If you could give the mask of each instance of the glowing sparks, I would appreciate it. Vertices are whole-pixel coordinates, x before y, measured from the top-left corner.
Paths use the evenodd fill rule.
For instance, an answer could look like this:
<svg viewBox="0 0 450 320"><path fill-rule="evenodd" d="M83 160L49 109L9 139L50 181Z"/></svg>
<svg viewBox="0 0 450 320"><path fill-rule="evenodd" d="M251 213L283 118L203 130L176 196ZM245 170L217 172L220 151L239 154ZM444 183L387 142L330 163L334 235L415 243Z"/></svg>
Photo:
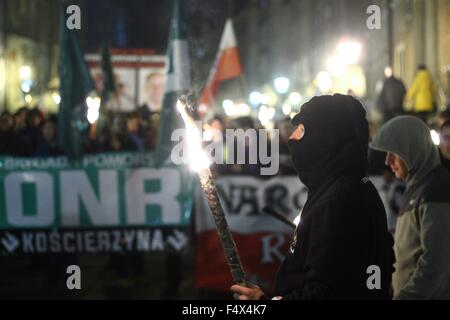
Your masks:
<svg viewBox="0 0 450 320"><path fill-rule="evenodd" d="M211 165L211 161L207 155L202 148L202 135L201 130L195 123L191 117L187 114L186 107L179 99L176 106L181 115L186 128L187 150L187 155L186 161L192 171L199 172L206 169Z"/></svg>

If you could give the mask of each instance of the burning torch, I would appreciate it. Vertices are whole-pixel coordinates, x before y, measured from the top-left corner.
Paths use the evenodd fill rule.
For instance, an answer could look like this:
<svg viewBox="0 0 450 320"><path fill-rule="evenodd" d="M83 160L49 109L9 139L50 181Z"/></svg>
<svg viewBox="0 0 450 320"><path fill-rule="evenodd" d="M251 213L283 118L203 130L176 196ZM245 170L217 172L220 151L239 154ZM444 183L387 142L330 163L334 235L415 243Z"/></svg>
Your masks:
<svg viewBox="0 0 450 320"><path fill-rule="evenodd" d="M197 108L195 101L191 95L182 95L177 102L177 108L185 124L187 141L187 154L189 166L198 174L201 187L206 197L208 205L215 223L216 227L234 282L241 285L246 285L246 275L241 263L238 253L237 248L229 228L224 211L219 199L215 183L209 167L211 162L207 155L202 148L202 130L196 126L195 121L198 117Z"/></svg>

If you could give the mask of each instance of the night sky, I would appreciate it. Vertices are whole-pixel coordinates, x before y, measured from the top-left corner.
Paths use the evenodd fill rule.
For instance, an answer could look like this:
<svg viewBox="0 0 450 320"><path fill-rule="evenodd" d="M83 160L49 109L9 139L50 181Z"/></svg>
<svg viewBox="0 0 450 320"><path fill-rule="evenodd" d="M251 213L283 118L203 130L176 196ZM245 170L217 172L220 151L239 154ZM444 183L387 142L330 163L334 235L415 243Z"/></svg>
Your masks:
<svg viewBox="0 0 450 320"><path fill-rule="evenodd" d="M87 30L85 37L88 51L94 51L99 47L100 39L108 37L111 47L120 48L152 48L161 53L165 53L173 2L169 0L87 0L86 4ZM184 0L185 14L189 35L201 37L205 31L215 32L215 26L223 28L223 22L229 12L237 13L251 2L246 0L241 1L223 0Z"/></svg>

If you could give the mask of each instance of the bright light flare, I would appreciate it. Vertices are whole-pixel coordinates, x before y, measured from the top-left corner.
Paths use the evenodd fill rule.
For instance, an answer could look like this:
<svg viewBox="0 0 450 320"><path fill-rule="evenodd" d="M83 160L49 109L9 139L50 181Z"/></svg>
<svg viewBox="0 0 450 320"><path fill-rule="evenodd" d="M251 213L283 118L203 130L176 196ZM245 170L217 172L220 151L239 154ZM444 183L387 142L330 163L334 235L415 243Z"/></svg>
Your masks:
<svg viewBox="0 0 450 320"><path fill-rule="evenodd" d="M28 83L30 82L24 81L21 84L21 90L25 93L29 93L31 90L31 85Z"/></svg>
<svg viewBox="0 0 450 320"><path fill-rule="evenodd" d="M187 114L186 107L179 99L176 105L176 107L182 118L185 125L186 130L187 148L187 163L190 169L196 172L199 172L206 169L211 165L211 161L207 155L202 148L202 136L201 131L195 124L192 118Z"/></svg>
<svg viewBox="0 0 450 320"><path fill-rule="evenodd" d="M90 124L94 123L98 120L99 116L99 112L101 101L101 99L97 96L88 96L86 99L86 103L88 108L87 111L87 119Z"/></svg>
<svg viewBox="0 0 450 320"><path fill-rule="evenodd" d="M275 109L271 107L268 107L264 105L259 109L258 118L263 126L267 126L273 118L275 114Z"/></svg>
<svg viewBox="0 0 450 320"><path fill-rule="evenodd" d="M261 94L260 99L260 103L263 104L268 104L270 99L268 95L266 94Z"/></svg>
<svg viewBox="0 0 450 320"><path fill-rule="evenodd" d="M53 101L55 102L55 104L59 105L61 101L61 98L59 94L55 92L51 94L53 95L51 96Z"/></svg>
<svg viewBox="0 0 450 320"><path fill-rule="evenodd" d="M293 222L297 227L300 222L301 216L299 213L298 217L297 215L293 221Z"/></svg>
<svg viewBox="0 0 450 320"><path fill-rule="evenodd" d="M316 77L316 83L322 93L325 93L330 91L332 87L333 83L332 84L332 79L329 73L325 71L322 71L318 73Z"/></svg>
<svg viewBox="0 0 450 320"><path fill-rule="evenodd" d="M292 109L291 105L288 104L284 104L282 108L282 110L283 114L288 115L291 113Z"/></svg>
<svg viewBox="0 0 450 320"><path fill-rule="evenodd" d="M441 145L440 144L440 138L439 134L436 130L432 129L431 131L430 129L430 133L433 143L437 146Z"/></svg>
<svg viewBox="0 0 450 320"><path fill-rule="evenodd" d="M352 41L342 41L344 42L340 42L337 46L337 50L339 54L340 60L341 58L343 62L348 65L355 64L357 63L360 57L362 49L362 45L360 43Z"/></svg>
<svg viewBox="0 0 450 320"><path fill-rule="evenodd" d="M101 99L99 97L95 97L89 96L86 99L86 103L89 109L90 108L95 109L99 109L100 107Z"/></svg>
<svg viewBox="0 0 450 320"><path fill-rule="evenodd" d="M342 76L345 72L345 66L346 68L345 61L339 56L333 56L327 59L327 67L331 74L332 75L337 77Z"/></svg>
<svg viewBox="0 0 450 320"><path fill-rule="evenodd" d="M279 77L274 80L274 86L276 91L280 94L284 94L288 92L290 86L290 82L288 78L284 77Z"/></svg>
<svg viewBox="0 0 450 320"><path fill-rule="evenodd" d="M256 106L260 104L261 102L261 93L257 91L254 91L250 93L249 98L249 102L254 106Z"/></svg>
<svg viewBox="0 0 450 320"><path fill-rule="evenodd" d="M231 117L244 116L248 115L250 112L250 107L246 104L244 103L236 104L231 100L227 99L223 101L222 106L226 114Z"/></svg>
<svg viewBox="0 0 450 320"><path fill-rule="evenodd" d="M32 74L31 67L29 66L21 66L19 70L19 74L21 79L24 80L30 79Z"/></svg>
<svg viewBox="0 0 450 320"><path fill-rule="evenodd" d="M90 124L92 124L96 122L98 120L99 116L99 110L97 109L92 108L88 108L87 113L87 119Z"/></svg>
<svg viewBox="0 0 450 320"><path fill-rule="evenodd" d="M289 96L289 102L292 106L296 106L300 104L301 102L302 97L300 93L296 92L291 92Z"/></svg>

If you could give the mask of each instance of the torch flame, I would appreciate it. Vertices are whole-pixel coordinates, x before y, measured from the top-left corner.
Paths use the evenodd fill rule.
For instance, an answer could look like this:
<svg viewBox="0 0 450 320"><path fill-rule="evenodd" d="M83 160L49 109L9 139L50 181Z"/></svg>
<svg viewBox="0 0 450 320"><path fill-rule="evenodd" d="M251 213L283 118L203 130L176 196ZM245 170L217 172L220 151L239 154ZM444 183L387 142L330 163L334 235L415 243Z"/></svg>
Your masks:
<svg viewBox="0 0 450 320"><path fill-rule="evenodd" d="M198 172L206 169L211 165L211 161L207 155L202 148L202 136L201 132L194 122L192 118L188 114L186 110L186 106L179 99L176 104L177 109L180 113L185 125L186 130L187 146L187 162L191 170Z"/></svg>

